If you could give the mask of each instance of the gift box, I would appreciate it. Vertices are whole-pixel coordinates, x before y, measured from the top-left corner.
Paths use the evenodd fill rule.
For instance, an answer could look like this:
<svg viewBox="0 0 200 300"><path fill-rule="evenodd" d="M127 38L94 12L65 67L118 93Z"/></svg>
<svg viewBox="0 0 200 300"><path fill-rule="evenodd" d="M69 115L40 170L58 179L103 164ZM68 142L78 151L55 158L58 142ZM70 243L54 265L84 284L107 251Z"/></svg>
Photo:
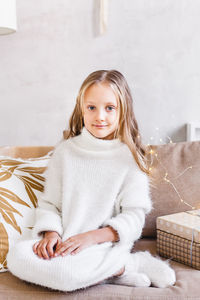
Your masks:
<svg viewBox="0 0 200 300"><path fill-rule="evenodd" d="M156 221L157 241L157 252L160 256L171 259L176 261L190 266L196 269L200 270L200 210L194 210L190 211L183 212L157 217Z"/></svg>

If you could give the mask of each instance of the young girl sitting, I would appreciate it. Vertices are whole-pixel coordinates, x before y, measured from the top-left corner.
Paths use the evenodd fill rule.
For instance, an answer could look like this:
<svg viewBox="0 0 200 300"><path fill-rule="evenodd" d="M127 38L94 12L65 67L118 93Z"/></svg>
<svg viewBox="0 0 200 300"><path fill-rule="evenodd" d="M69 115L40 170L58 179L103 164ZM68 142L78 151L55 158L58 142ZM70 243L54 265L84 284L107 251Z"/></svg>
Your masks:
<svg viewBox="0 0 200 300"><path fill-rule="evenodd" d="M151 255L148 251L131 253L134 242L140 238L145 221L145 215L151 211L152 205L150 194L150 176L147 163L145 147L142 145L137 123L133 110L133 103L131 93L124 76L116 70L101 70L92 73L86 78L81 87L77 98L75 107L69 122L69 132L56 146L46 171L46 179L44 192L38 200L38 206L36 210L36 220L31 239L18 242L9 252L7 257L8 267L12 274L24 280L43 286L63 291L72 291L90 286L99 283L109 283L134 286L145 286L166 287L175 284L175 274L169 263Z"/></svg>

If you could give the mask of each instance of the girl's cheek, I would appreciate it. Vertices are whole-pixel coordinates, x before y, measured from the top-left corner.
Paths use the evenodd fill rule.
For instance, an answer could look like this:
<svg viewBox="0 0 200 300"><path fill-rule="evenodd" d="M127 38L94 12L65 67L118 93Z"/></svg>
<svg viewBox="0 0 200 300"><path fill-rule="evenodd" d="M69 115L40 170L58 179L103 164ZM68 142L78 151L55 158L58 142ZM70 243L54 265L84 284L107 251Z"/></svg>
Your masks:
<svg viewBox="0 0 200 300"><path fill-rule="evenodd" d="M112 114L114 115L110 116L110 120L115 121L117 119L117 115L116 114Z"/></svg>

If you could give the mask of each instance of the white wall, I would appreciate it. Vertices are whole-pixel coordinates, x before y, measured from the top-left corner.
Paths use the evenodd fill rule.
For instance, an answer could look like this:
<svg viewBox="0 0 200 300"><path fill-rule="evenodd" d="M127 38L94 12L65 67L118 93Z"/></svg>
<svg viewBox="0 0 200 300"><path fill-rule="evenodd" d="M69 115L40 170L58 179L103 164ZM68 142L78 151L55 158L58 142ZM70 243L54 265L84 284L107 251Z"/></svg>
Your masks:
<svg viewBox="0 0 200 300"><path fill-rule="evenodd" d="M62 136L62 131L66 128L75 103L75 99L79 88L83 80L90 72L100 69L117 69L125 75L133 93L135 111L144 143L158 144L169 142L168 136L175 142L185 141L186 137L185 124L190 121L200 121L200 115L200 14L200 0L109 0L108 30L104 36L98 35L98 0L17 0L18 28L17 33L0 37L0 145L54 145Z"/></svg>

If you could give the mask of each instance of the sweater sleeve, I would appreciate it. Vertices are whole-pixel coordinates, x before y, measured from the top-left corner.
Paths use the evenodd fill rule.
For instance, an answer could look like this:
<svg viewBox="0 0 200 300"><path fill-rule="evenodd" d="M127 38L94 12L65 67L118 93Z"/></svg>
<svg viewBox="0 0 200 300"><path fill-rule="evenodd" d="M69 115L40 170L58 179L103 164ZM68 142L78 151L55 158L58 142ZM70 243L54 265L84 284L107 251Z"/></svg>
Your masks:
<svg viewBox="0 0 200 300"><path fill-rule="evenodd" d="M121 189L118 195L116 202L116 209L119 213L104 222L102 226L111 226L118 234L119 240L115 243L122 244L133 244L136 240L140 238L145 221L145 215L149 213L152 208L152 204L150 196L150 192L148 175L143 172L135 165L128 172Z"/></svg>
<svg viewBox="0 0 200 300"><path fill-rule="evenodd" d="M61 157L60 150L56 147L48 163L47 168L44 175L45 179L44 192L40 194L40 196L38 199L38 205L35 210L35 224L32 230L32 238L40 238L43 231L55 231L62 235L63 231L61 216L61 188L62 190L61 181L61 176L62 172L61 167L62 166L61 161Z"/></svg>

